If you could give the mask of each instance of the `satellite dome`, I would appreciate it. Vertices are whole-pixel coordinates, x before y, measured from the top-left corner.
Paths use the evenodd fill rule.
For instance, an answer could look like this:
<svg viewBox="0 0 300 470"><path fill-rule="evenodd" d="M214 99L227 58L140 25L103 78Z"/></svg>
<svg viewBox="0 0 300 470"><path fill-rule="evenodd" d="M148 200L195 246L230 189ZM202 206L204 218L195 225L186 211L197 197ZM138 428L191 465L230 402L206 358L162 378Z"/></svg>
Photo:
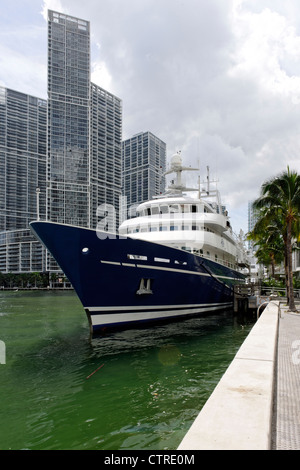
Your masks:
<svg viewBox="0 0 300 470"><path fill-rule="evenodd" d="M181 166L182 164L182 159L179 153L177 153L173 155L171 159L171 165L174 166Z"/></svg>

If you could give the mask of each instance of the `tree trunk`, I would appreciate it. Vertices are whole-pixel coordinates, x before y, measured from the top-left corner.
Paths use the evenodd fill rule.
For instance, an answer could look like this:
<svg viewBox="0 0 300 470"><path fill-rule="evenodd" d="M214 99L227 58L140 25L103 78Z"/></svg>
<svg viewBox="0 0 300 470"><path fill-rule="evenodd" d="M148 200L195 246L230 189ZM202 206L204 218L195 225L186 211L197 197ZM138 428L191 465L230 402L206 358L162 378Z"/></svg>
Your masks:
<svg viewBox="0 0 300 470"><path fill-rule="evenodd" d="M289 280L288 271L289 273L288 264L288 258L287 245L287 241L285 238L284 251L284 262L285 278L286 290L287 300L287 304L289 304Z"/></svg>
<svg viewBox="0 0 300 470"><path fill-rule="evenodd" d="M275 277L275 263L274 254L271 254L271 271L272 275L271 273L273 280Z"/></svg>
<svg viewBox="0 0 300 470"><path fill-rule="evenodd" d="M296 311L295 303L294 299L293 282L292 258L292 245L291 224L291 220L288 220L287 229L287 238L286 243L287 241L288 269L288 274L289 296L289 303L288 303L290 312L291 311Z"/></svg>

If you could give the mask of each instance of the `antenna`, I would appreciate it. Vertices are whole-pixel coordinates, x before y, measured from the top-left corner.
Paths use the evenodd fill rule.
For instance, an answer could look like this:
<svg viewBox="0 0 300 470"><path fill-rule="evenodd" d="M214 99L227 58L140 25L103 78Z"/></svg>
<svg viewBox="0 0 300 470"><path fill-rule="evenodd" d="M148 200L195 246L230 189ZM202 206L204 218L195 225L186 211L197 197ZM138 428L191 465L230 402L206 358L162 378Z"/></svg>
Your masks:
<svg viewBox="0 0 300 470"><path fill-rule="evenodd" d="M198 171L198 168L186 167L182 165L181 151L179 151L171 157L171 167L166 173L165 171L165 175L172 173L176 173L176 178L175 183L172 184L169 189L178 194L182 194L182 191L195 191L195 188L188 188L183 184L181 179L181 175L183 171Z"/></svg>
<svg viewBox="0 0 300 470"><path fill-rule="evenodd" d="M207 194L209 195L210 190L210 186L209 171L209 166L207 166Z"/></svg>

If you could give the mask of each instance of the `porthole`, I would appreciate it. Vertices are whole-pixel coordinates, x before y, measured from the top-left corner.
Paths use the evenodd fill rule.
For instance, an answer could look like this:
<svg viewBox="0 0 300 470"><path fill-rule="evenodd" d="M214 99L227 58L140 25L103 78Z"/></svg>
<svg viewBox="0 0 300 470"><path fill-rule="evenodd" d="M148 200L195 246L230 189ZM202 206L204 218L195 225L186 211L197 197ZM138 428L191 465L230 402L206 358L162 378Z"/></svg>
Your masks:
<svg viewBox="0 0 300 470"><path fill-rule="evenodd" d="M82 253L84 254L88 254L89 252L89 248L85 247L82 249Z"/></svg>

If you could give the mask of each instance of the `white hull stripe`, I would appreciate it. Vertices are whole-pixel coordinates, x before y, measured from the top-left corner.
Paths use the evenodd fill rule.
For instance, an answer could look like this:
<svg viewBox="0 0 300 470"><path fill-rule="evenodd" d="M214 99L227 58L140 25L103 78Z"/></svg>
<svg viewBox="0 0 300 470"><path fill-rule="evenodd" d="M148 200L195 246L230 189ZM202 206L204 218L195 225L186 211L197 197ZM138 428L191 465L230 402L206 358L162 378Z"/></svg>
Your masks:
<svg viewBox="0 0 300 470"><path fill-rule="evenodd" d="M178 304L166 305L130 306L118 306L84 307L84 308L88 309L90 313L99 312L97 313L112 311L110 312L119 311L130 311L130 312L147 310L149 311L155 310L159 310L163 311L172 309L173 310L178 309L176 310L187 309L201 309L209 307L216 307L223 306L232 305L232 302L225 302L221 303L217 303L197 304L184 304L180 305Z"/></svg>
<svg viewBox="0 0 300 470"><path fill-rule="evenodd" d="M211 311L216 311L220 309L223 309L227 306L232 306L232 303L217 304L196 309L190 309L186 308L184 309L152 311L136 312L130 311L132 312L116 313L92 314L91 317L92 326L94 327L100 325L117 324L141 321L151 320L155 320L167 318L194 314L202 311L203 313Z"/></svg>
<svg viewBox="0 0 300 470"><path fill-rule="evenodd" d="M180 269L165 267L149 265L145 265L130 263L123 263L117 262L100 260L102 264L108 264L118 266L132 267L136 267L145 269L149 269L165 271L172 272L202 276L219 278L221 279L236 280L240 278L219 275L200 272L197 272L188 270Z"/></svg>

